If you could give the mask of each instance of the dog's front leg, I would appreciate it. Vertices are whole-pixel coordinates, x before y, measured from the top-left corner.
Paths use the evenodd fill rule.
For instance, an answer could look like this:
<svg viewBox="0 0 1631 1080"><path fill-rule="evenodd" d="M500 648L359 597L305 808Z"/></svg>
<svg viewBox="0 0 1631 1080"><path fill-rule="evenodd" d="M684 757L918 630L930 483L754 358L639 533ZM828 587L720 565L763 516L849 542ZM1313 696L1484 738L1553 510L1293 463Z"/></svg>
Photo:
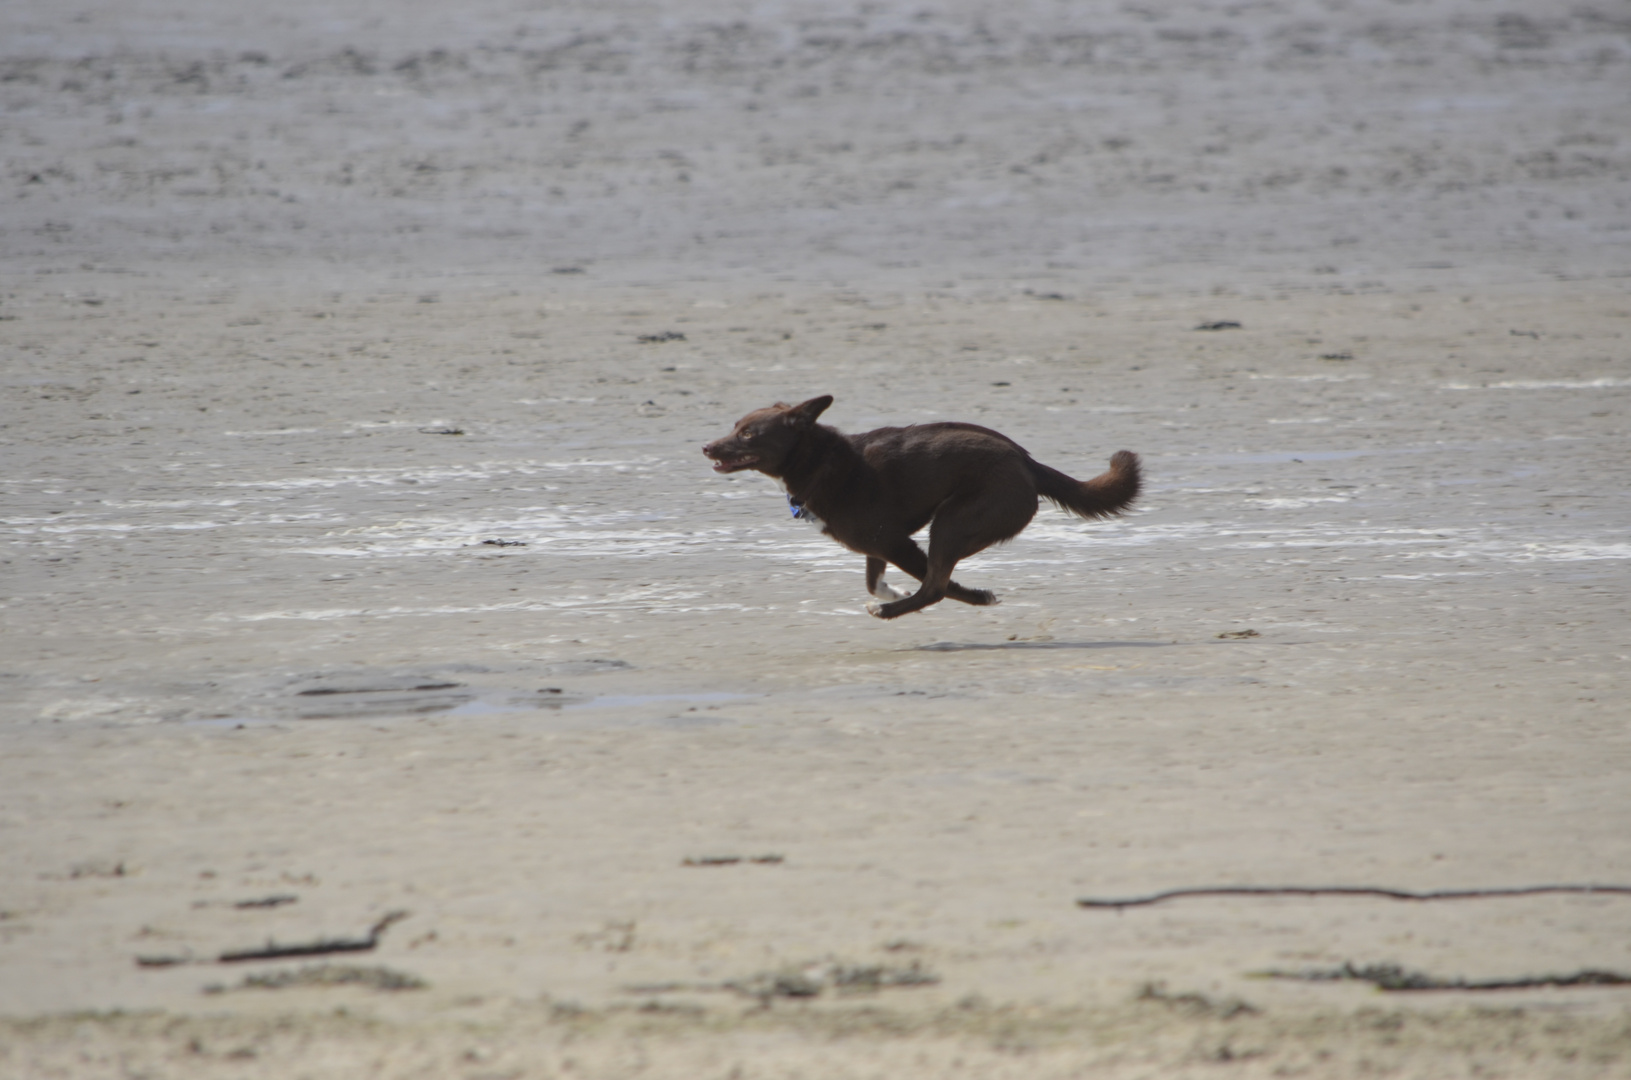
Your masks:
<svg viewBox="0 0 1631 1080"><path fill-rule="evenodd" d="M883 601L893 601L905 598L909 594L899 591L881 580L887 565L884 559L868 555L866 562L866 581L869 594Z"/></svg>

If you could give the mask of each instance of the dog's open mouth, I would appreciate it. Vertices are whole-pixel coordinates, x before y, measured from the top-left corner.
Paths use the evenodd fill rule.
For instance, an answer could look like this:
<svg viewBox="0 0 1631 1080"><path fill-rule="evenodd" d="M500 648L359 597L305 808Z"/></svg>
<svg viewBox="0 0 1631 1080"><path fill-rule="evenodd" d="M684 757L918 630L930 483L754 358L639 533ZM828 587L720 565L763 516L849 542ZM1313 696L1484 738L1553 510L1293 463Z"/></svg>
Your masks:
<svg viewBox="0 0 1631 1080"><path fill-rule="evenodd" d="M756 455L748 454L730 454L726 452L716 452L710 455L715 457L714 472L728 473L750 468L757 464L759 459Z"/></svg>

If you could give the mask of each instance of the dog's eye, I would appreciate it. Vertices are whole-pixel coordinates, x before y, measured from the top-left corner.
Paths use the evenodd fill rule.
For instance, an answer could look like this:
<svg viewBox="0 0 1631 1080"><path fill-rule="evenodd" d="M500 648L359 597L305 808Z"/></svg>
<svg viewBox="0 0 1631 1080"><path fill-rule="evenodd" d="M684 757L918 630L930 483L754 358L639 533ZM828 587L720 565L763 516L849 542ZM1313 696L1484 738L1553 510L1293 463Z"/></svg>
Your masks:
<svg viewBox="0 0 1631 1080"><path fill-rule="evenodd" d="M751 441L754 433L749 430L745 430L739 434L739 438L743 441Z"/></svg>

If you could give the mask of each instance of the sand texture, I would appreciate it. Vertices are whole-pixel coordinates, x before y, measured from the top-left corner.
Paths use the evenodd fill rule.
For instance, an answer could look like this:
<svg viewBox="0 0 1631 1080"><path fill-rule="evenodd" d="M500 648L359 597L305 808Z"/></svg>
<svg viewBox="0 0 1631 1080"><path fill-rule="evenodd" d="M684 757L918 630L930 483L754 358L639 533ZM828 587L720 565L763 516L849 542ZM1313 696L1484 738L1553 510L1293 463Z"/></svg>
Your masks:
<svg viewBox="0 0 1631 1080"><path fill-rule="evenodd" d="M77 1077L1617 1077L1631 1071L1630 892L1415 901L1366 896L1191 897L1116 911L1076 903L1203 885L1377 886L1408 891L1631 883L1631 21L1622 10L1531 3L747 4L122 3L0 9L0 1077ZM887 624L866 616L862 561L790 514L781 488L758 473L713 474L699 449L752 407L829 392L840 430L959 418L1006 432L1047 465L1087 478L1124 447L1143 456L1146 494L1127 516L1090 524L1045 507L1023 535L958 567L1000 606L943 604ZM1398 991L1335 974L1388 968L1452 983L1592 975L1588 985Z"/></svg>

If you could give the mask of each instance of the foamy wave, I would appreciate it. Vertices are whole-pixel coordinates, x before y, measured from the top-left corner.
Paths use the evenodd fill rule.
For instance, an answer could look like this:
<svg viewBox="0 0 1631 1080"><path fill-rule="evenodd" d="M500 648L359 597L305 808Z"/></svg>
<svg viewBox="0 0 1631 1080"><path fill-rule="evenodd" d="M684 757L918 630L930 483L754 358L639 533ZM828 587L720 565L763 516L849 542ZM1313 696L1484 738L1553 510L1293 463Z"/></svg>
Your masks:
<svg viewBox="0 0 1631 1080"><path fill-rule="evenodd" d="M1504 389L1527 390L1556 389L1591 389L1614 388L1631 386L1631 379L1607 377L1588 380L1513 380L1479 384L1457 383L1447 384L1441 389L1452 390Z"/></svg>
<svg viewBox="0 0 1631 1080"><path fill-rule="evenodd" d="M645 472L663 464L661 458L558 461L498 461L437 468L361 469L332 469L322 475L214 482L216 487L274 490L296 490L355 486L372 487L401 485L408 486L426 486L440 483L484 481L506 477L544 475L573 470L594 469L609 469L620 472Z"/></svg>
<svg viewBox="0 0 1631 1080"><path fill-rule="evenodd" d="M212 622L309 621L318 622L354 619L387 619L518 612L556 612L566 610L598 611L611 610L674 614L700 612L749 610L746 606L734 603L690 603L707 596L702 591L664 587L631 589L597 594L562 595L545 600L530 600L493 604L462 606L443 605L420 607L398 606L314 609L281 609L243 614L221 614L210 617Z"/></svg>

